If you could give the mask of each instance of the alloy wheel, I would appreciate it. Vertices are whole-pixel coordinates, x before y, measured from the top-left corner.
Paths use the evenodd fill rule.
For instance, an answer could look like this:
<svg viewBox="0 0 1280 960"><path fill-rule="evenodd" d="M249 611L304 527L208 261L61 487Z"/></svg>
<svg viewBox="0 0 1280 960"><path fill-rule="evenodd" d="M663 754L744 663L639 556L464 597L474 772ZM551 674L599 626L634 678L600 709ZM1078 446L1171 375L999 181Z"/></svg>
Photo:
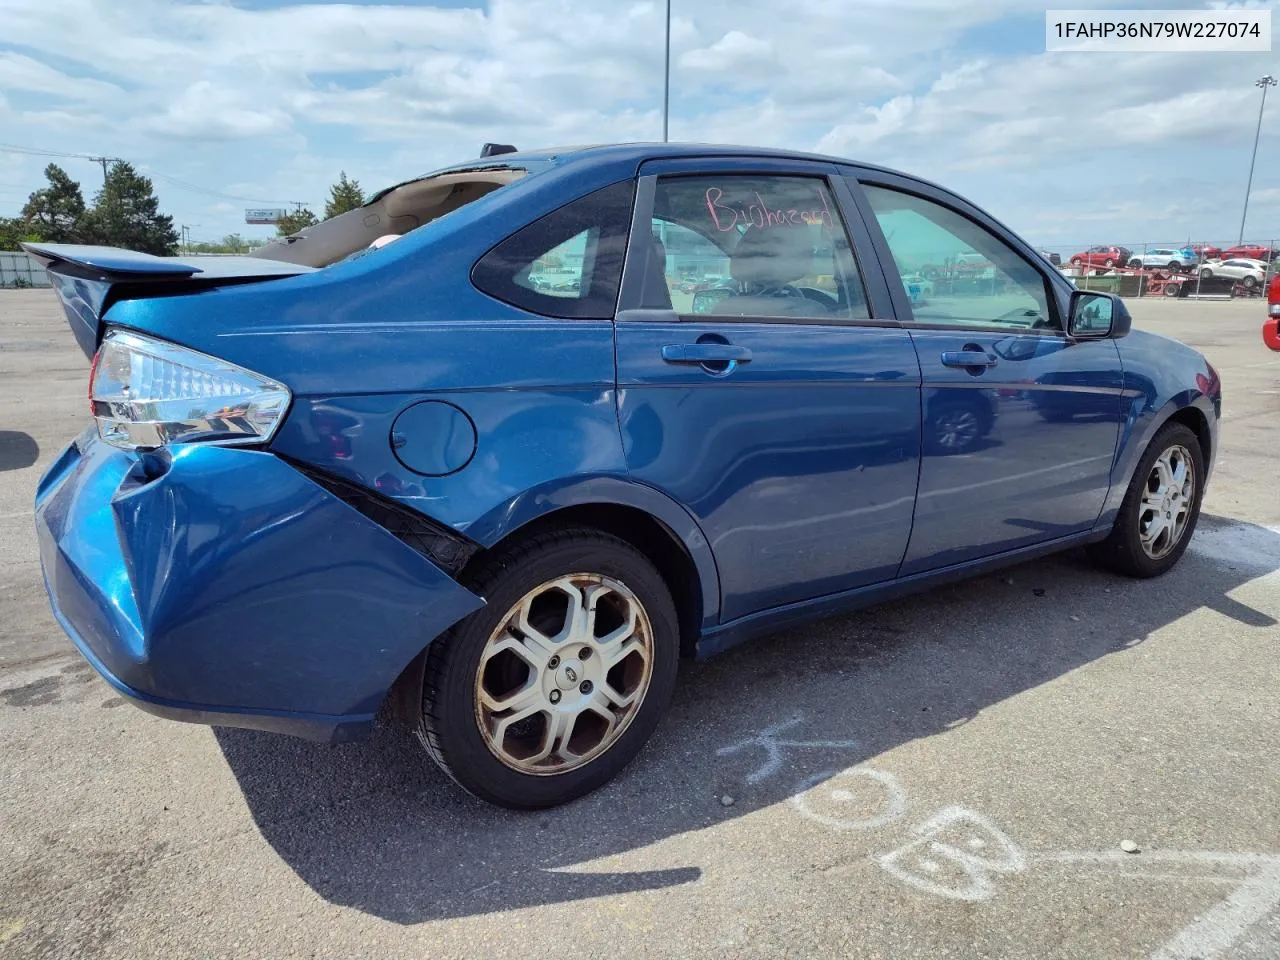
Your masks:
<svg viewBox="0 0 1280 960"><path fill-rule="evenodd" d="M1195 483L1194 462L1189 451L1181 445L1173 445L1166 449L1153 463L1143 491L1141 504L1138 514L1139 540L1143 550L1150 559L1158 560L1169 554L1180 542L1186 531L1195 499Z"/></svg>
<svg viewBox="0 0 1280 960"><path fill-rule="evenodd" d="M481 655L475 681L475 717L488 749L504 764L524 774L557 775L591 762L616 742L634 718L650 686L654 656L653 631L643 605L625 584L601 575L582 573L556 578L530 591L508 611L490 637Z"/></svg>

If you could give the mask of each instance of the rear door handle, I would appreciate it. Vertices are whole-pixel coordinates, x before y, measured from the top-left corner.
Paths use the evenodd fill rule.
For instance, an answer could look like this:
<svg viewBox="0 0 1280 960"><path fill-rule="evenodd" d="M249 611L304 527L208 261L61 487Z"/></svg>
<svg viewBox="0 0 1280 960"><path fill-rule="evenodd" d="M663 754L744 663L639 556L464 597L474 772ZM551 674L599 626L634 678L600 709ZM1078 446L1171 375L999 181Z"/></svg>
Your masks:
<svg viewBox="0 0 1280 960"><path fill-rule="evenodd" d="M996 366L998 358L983 351L963 350L961 351L949 351L941 353L941 361L944 366L965 368L978 367L990 368Z"/></svg>
<svg viewBox="0 0 1280 960"><path fill-rule="evenodd" d="M661 349L661 355L665 362L676 364L741 363L750 361L752 357L751 351L746 347L730 344L707 342L664 345Z"/></svg>

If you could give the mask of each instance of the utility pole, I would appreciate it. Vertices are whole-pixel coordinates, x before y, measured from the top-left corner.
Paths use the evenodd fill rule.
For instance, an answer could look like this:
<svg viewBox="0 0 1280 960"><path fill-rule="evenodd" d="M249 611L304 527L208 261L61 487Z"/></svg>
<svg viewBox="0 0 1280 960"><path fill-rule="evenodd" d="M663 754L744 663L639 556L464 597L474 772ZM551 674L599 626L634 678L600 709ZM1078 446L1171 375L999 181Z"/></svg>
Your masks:
<svg viewBox="0 0 1280 960"><path fill-rule="evenodd" d="M663 120L663 143L669 142L669 123L670 75L671 23L671 0L666 0L665 51L664 83Z"/></svg>
<svg viewBox="0 0 1280 960"><path fill-rule="evenodd" d="M108 163L117 162L117 158L113 158L102 156L90 157L88 159L92 162L100 163L102 168L104 183L105 183L108 173Z"/></svg>
<svg viewBox="0 0 1280 960"><path fill-rule="evenodd" d="M1255 138L1246 191L1238 244L1243 244L1248 207L1260 136L1262 122L1268 88L1277 85L1276 79L1271 75L1264 75L1255 82L1255 86L1262 88L1262 95Z"/></svg>

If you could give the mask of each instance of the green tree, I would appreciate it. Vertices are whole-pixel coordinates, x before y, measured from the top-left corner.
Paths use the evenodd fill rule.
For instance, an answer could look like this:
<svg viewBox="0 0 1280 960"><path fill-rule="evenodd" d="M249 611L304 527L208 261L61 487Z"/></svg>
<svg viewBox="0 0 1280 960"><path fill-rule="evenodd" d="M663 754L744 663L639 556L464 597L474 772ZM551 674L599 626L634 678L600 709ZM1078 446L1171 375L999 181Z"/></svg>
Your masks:
<svg viewBox="0 0 1280 960"><path fill-rule="evenodd" d="M22 217L14 218L0 218L0 250L10 251L19 249L19 244L23 242L38 242L46 239L36 226Z"/></svg>
<svg viewBox="0 0 1280 960"><path fill-rule="evenodd" d="M138 173L131 164L119 160L110 167L102 188L96 196L93 209L87 213L84 222L86 238L97 242L161 256L173 255L176 251L179 238L171 216L160 214L150 179Z"/></svg>
<svg viewBox="0 0 1280 960"><path fill-rule="evenodd" d="M58 166L51 163L45 169L45 174L50 186L32 193L22 211L22 219L43 239L49 242L73 243L82 242L82 230L85 213L85 204L80 185Z"/></svg>
<svg viewBox="0 0 1280 960"><path fill-rule="evenodd" d="M304 229L320 222L313 212L308 207L299 207L291 213L287 214L277 222L277 232L279 236L284 237L290 236Z"/></svg>
<svg viewBox="0 0 1280 960"><path fill-rule="evenodd" d="M331 186L329 199L325 206L324 216L326 220L363 205L365 201L358 181L348 178L344 171L340 171L340 177L338 182Z"/></svg>

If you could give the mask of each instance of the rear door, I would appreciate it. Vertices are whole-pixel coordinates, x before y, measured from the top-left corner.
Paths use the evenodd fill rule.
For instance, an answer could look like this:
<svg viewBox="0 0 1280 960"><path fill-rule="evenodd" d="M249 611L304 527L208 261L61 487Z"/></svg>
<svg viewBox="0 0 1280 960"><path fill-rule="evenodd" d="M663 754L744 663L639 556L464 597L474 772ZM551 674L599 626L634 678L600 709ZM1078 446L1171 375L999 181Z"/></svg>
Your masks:
<svg viewBox="0 0 1280 960"><path fill-rule="evenodd" d="M1026 245L964 201L934 187L892 174L864 171L855 195L862 203L896 301L897 315L911 331L923 372L922 461L913 532L901 574L907 575L971 560L1087 530L1096 522L1106 497L1122 416L1122 367L1113 340L1073 340L1063 333L1068 289ZM909 299L906 291L923 271L936 276L923 295ZM986 263L984 271L954 268L977 257Z"/></svg>
<svg viewBox="0 0 1280 960"><path fill-rule="evenodd" d="M616 331L619 421L630 474L678 499L695 514L714 552L722 584L722 618L729 619L895 577L909 538L919 458L919 369L910 337L894 320L887 287L870 251L865 225L840 207L846 192L832 165L788 160L709 159L649 162L642 167Z"/></svg>

